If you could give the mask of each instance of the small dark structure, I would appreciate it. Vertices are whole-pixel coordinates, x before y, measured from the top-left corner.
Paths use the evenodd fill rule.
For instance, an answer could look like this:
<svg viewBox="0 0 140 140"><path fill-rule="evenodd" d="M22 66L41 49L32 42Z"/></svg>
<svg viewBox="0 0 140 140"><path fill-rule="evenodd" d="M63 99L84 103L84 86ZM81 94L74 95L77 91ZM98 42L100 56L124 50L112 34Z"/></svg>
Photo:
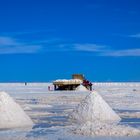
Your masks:
<svg viewBox="0 0 140 140"><path fill-rule="evenodd" d="M72 77L73 78L69 80L65 79L55 80L53 83L55 91L56 90L74 90L80 85L81 85L85 86L88 90L92 90L92 83L90 81L86 80L83 74L73 74Z"/></svg>

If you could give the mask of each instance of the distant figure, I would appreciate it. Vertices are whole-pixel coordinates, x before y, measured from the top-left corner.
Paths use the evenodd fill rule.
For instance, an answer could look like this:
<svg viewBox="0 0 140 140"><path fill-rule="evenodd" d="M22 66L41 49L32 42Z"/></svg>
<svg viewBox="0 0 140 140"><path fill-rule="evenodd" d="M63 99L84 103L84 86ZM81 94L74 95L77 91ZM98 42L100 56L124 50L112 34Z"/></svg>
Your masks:
<svg viewBox="0 0 140 140"><path fill-rule="evenodd" d="M50 86L48 86L48 91L50 91Z"/></svg>
<svg viewBox="0 0 140 140"><path fill-rule="evenodd" d="M25 87L27 84L27 82L25 82Z"/></svg>

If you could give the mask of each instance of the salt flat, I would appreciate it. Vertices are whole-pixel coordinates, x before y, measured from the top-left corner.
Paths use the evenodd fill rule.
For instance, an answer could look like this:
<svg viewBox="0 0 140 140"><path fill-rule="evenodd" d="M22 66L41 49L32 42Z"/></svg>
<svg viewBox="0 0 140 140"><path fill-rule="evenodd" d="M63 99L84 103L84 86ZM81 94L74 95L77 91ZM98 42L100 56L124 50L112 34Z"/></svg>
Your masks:
<svg viewBox="0 0 140 140"><path fill-rule="evenodd" d="M85 136L72 133L73 125L71 121L69 120L68 116L72 111L80 102L83 99L90 93L85 91L84 92L78 91L48 91L48 86L52 87L51 83L28 83L25 87L24 83L0 83L0 91L5 91L14 98L16 102L20 104L25 111L31 118L35 124L32 129L27 128L17 129L0 130L0 140L26 140L31 139L46 140L78 140L76 139L89 140L94 139L98 140L111 139L109 140L116 139L114 140L123 139L129 140L136 139L140 139L140 136L132 137L99 137ZM140 83L93 83L93 89L99 92L99 93L103 98L116 112L122 119L121 123L125 125L130 126L134 128L140 129Z"/></svg>

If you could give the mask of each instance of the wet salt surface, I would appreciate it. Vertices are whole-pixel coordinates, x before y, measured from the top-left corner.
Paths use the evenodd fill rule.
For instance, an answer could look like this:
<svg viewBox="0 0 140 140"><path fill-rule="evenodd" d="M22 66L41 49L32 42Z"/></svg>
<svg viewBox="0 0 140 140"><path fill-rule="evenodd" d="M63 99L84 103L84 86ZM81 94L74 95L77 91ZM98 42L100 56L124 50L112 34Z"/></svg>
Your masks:
<svg viewBox="0 0 140 140"><path fill-rule="evenodd" d="M39 123L36 124L33 128L33 129L38 128L48 128L58 126L65 126L70 124L68 120L68 115L67 115L63 112L68 109L72 109L72 107L71 106L57 105L50 105L53 107L43 108L36 108L31 111L34 112L41 112L39 113L44 112L51 113L51 115L49 116L40 116L36 118L37 117L31 118L33 119L37 119Z"/></svg>
<svg viewBox="0 0 140 140"><path fill-rule="evenodd" d="M38 137L42 136L40 137L45 136L49 134L53 134L52 135L56 133L58 131L56 130L48 130L50 129L46 130L44 129L40 129L38 130L33 130L29 132L26 136L27 138L31 138L29 137L34 138Z"/></svg>
<svg viewBox="0 0 140 140"><path fill-rule="evenodd" d="M140 137L122 137L124 138L116 137L95 137L76 135L71 134L69 127L71 123L68 118L68 115L79 103L88 93L82 93L68 92L48 92L43 89L42 93L34 93L34 87L30 87L30 89L32 89L29 94L22 86L22 90L24 89L25 91L19 94L16 90L20 91L19 87L15 89L15 92L12 88L11 94L21 106L31 107L30 108L32 109L26 111L35 123L35 125L31 128L33 129L22 129L0 130L0 140L25 140L29 139L48 140L46 139L53 140L79 140L77 139L86 140L109 140L117 140L124 139L129 140L136 139L140 139ZM140 94L135 94L134 96L130 94L128 89L124 89L124 95L121 88L121 94L118 94L112 95L114 90L115 93L117 89L112 89L112 94L108 93L108 89L103 88L102 91L103 93L103 90L106 94L102 93L104 98L112 107L116 109L115 111L120 115L121 115L122 120L121 120L120 124L124 124L135 128L139 128L140 130L140 118L135 118L128 115L131 114L135 114L139 112L138 108L140 108L140 102L139 104ZM131 102L135 102L137 107L135 110L135 104L130 105ZM119 99L123 98L124 101L127 100L125 103L120 100ZM119 104L115 104L116 101ZM100 88L99 86L99 90L101 90ZM132 87L131 92L133 88L134 87ZM108 88L111 89L111 87ZM98 91L98 86L97 89Z"/></svg>
<svg viewBox="0 0 140 140"><path fill-rule="evenodd" d="M140 130L140 118L122 118L121 122L119 123L122 124L132 127L137 128L139 128Z"/></svg>
<svg viewBox="0 0 140 140"><path fill-rule="evenodd" d="M120 109L114 111L118 112L123 113L127 112L132 113L140 112L140 110L118 110Z"/></svg>
<svg viewBox="0 0 140 140"><path fill-rule="evenodd" d="M124 124L125 124L129 126L131 126L135 128L140 128L140 117L136 115L139 114L140 114L140 110L115 110L118 114L121 113L119 114L123 114L121 118L121 122L119 123ZM137 117L134 117L135 116Z"/></svg>

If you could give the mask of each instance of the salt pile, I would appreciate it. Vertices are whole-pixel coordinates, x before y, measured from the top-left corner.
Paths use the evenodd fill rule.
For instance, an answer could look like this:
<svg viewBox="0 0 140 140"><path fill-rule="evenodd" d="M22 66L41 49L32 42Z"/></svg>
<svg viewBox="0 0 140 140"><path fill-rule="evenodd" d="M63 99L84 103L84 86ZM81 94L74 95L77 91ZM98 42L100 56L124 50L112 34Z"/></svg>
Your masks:
<svg viewBox="0 0 140 140"><path fill-rule="evenodd" d="M73 131L73 133L78 134L91 136L139 136L140 134L140 130L130 127L124 125L120 125L119 122L121 119L112 109L103 99L97 92L92 92L84 99L72 113L70 116L71 119L76 122L75 126L76 126Z"/></svg>
<svg viewBox="0 0 140 140"><path fill-rule="evenodd" d="M88 91L88 89L82 85L79 85L76 89L76 91Z"/></svg>
<svg viewBox="0 0 140 140"><path fill-rule="evenodd" d="M77 123L81 123L89 121L92 122L119 122L121 119L120 118L112 109L103 99L98 93L94 91L95 92L90 93L78 106L72 113L70 116L71 119L76 121Z"/></svg>
<svg viewBox="0 0 140 140"><path fill-rule="evenodd" d="M19 127L32 126L33 124L32 120L28 117L28 116L18 104L6 93L4 92L0 92L0 129L13 128Z"/></svg>
<svg viewBox="0 0 140 140"><path fill-rule="evenodd" d="M136 129L135 128L123 125L111 124L103 123L97 122L99 123L86 122L86 123L79 125L81 126L76 127L76 129L72 131L74 132L74 133L83 135L92 136L139 136L140 134L140 130Z"/></svg>

